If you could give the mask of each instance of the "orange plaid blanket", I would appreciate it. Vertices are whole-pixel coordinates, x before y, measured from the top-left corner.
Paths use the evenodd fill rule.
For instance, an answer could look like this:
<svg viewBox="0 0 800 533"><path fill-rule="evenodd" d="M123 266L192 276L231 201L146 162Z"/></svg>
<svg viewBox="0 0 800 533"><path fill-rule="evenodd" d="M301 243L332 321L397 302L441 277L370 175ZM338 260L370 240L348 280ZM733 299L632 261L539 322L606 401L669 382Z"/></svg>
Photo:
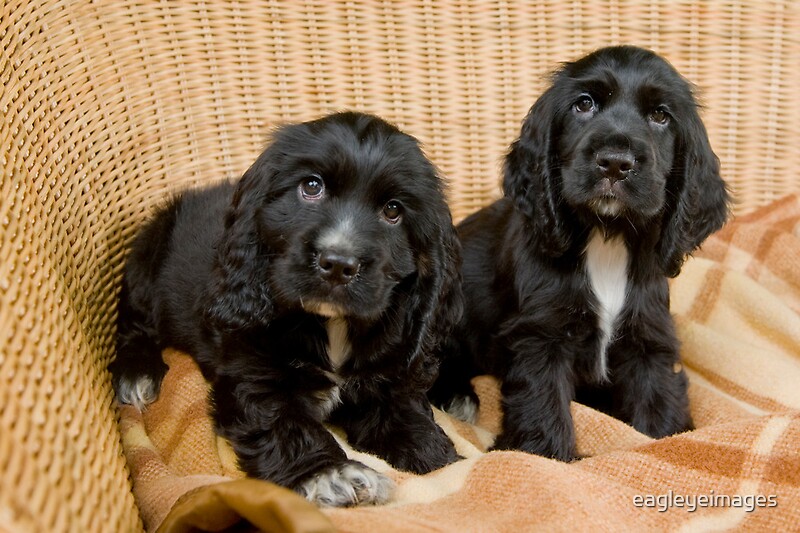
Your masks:
<svg viewBox="0 0 800 533"><path fill-rule="evenodd" d="M164 353L170 368L159 400L143 414L128 406L121 407L121 429L135 494L145 525L149 531L218 531L235 525L268 531L500 531L597 529L696 530L786 530L800 528L800 196L791 196L730 223L704 244L671 285L672 310L676 317L684 362L690 377L690 403L697 430L655 442L622 423L583 406L573 403L579 452L589 457L569 465L519 452L485 452L498 429L501 415L497 383L485 376L474 381L483 403L477 425L468 425L437 412L436 417L465 459L422 477L397 471L381 460L346 448L352 456L392 477L398 486L393 501L385 506L319 510L292 492L262 481L244 478L227 443L215 436L207 412L206 385L190 357L170 350Z"/></svg>

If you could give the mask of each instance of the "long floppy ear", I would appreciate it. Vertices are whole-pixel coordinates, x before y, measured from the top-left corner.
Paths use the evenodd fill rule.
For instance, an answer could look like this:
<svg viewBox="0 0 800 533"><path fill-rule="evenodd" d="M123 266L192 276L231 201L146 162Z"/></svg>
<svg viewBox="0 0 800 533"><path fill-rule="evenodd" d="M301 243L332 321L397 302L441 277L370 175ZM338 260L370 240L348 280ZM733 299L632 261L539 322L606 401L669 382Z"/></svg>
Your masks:
<svg viewBox="0 0 800 533"><path fill-rule="evenodd" d="M409 362L418 378L428 387L432 385L438 373L439 359L439 352L443 342L448 338L462 317L464 304L461 281L461 247L448 208L443 204L443 212L437 223L438 228L425 253L421 255L418 261L418 275L405 306L406 311L405 322L406 337L412 348Z"/></svg>
<svg viewBox="0 0 800 533"><path fill-rule="evenodd" d="M550 256L557 257L567 251L571 242L571 236L561 197L561 179L555 146L559 112L556 88L551 87L534 104L523 122L520 136L511 146L505 160L503 186L504 194L513 200L518 209L529 218L535 229L533 233L539 240L542 251Z"/></svg>
<svg viewBox="0 0 800 533"><path fill-rule="evenodd" d="M266 323L271 319L273 307L265 274L268 254L258 235L256 220L259 205L264 201L268 169L266 162L268 155L266 151L243 176L235 189L230 206L226 214L224 231L217 245L209 297L204 309L204 316L213 326L228 330L238 330Z"/></svg>
<svg viewBox="0 0 800 533"><path fill-rule="evenodd" d="M679 274L686 256L698 248L709 235L722 227L728 217L730 197L725 183L721 177L719 161L711 148L706 129L695 108L687 116L676 141L676 159L667 185L666 198L667 205L664 214L658 249L663 270L667 276L674 277Z"/></svg>
<svg viewBox="0 0 800 533"><path fill-rule="evenodd" d="M437 272L432 278L431 288L432 298L435 302L435 309L433 313L431 325L427 329L425 342L433 349L451 334L454 328L460 321L463 314L464 303L462 289L461 264L461 245L449 215L442 222L441 231L439 235L439 244L434 255L438 257L437 261L439 266L435 268Z"/></svg>

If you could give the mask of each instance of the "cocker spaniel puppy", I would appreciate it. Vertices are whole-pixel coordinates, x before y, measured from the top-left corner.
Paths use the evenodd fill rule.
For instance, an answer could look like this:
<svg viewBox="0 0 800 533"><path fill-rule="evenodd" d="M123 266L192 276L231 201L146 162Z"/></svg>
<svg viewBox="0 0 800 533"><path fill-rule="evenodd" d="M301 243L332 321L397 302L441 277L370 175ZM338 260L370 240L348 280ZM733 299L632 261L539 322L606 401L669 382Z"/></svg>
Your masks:
<svg viewBox="0 0 800 533"><path fill-rule="evenodd" d="M728 194L689 85L661 56L633 46L603 48L557 71L550 87L532 107L504 162L504 198L465 219L458 229L462 243L465 314L430 398L465 419L475 413L476 399L468 380L477 373L490 373L500 378L504 421L494 449L516 449L568 461L576 457L575 437L569 402L576 398L627 422L646 435L661 437L693 428L687 400L687 377L680 364L679 345L670 311L667 278L677 276L686 257L727 220Z"/></svg>
<svg viewBox="0 0 800 533"><path fill-rule="evenodd" d="M342 113L278 129L271 143L239 181L183 193L164 206L138 233L128 256L119 305L117 357L111 368L118 401L142 407L155 399L167 369L160 352L169 345L192 354L209 383L217 432L231 442L243 470L250 476L285 485L321 505L339 506L384 502L391 496L391 480L361 463L349 459L323 423L330 422L344 429L353 447L379 455L398 469L424 474L456 460L454 445L434 421L426 394L438 371L437 347L460 317L463 304L460 289L460 249L438 174L413 138L375 116L353 113Z"/></svg>

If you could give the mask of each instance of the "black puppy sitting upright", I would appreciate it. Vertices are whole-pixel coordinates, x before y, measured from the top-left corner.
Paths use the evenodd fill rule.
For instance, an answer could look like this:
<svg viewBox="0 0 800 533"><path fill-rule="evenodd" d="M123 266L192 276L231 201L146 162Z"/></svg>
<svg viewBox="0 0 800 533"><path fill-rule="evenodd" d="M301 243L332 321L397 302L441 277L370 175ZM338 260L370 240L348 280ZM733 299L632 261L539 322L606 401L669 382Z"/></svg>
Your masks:
<svg viewBox="0 0 800 533"><path fill-rule="evenodd" d="M569 401L577 399L608 412L654 438L693 428L688 406L686 375L679 363L679 347L670 313L667 277L677 276L686 257L711 233L722 226L728 214L728 195L689 84L663 59L650 51L628 46L603 48L562 68L525 118L519 139L513 143L505 161L504 198L466 219L458 228L463 247L466 314L430 398L463 419L474 414L477 400L468 381L475 374L489 372L502 379L503 428L494 445L495 449L518 449L567 461L577 456Z"/></svg>
<svg viewBox="0 0 800 533"><path fill-rule="evenodd" d="M352 446L379 455L399 469L422 473L444 466L457 458L452 442L434 422L426 394L437 373L437 347L461 316L459 248L439 176L414 139L376 117L354 113L342 113L277 130L272 143L238 182L183 193L159 211L139 232L128 257L120 301L118 353L111 369L118 400L142 407L155 399L167 368L161 357L161 349L172 345L193 355L210 384L216 430L230 441L246 474L288 486L320 504L336 506L387 501L391 480L348 457L322 423L330 421L343 427Z"/></svg>

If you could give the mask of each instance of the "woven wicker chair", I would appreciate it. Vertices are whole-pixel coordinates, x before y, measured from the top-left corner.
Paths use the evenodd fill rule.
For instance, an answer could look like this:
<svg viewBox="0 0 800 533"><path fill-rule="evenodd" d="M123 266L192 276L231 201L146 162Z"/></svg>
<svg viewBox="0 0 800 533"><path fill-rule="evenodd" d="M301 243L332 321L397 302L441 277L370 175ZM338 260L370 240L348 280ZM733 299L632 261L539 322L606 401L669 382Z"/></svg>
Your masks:
<svg viewBox="0 0 800 533"><path fill-rule="evenodd" d="M137 225L169 191L239 175L259 153L271 126L348 108L378 113L419 138L449 181L451 206L456 220L499 196L499 163L528 108L543 89L546 74L562 62L609 43L634 43L661 52L699 88L712 141L737 200L736 213L744 213L800 187L800 110L796 96L800 81L800 10L795 2L592 0L581 2L427 1L303 2L279 1L134 2L119 0L7 0L0 8L2 178L0 208L0 531L137 531L142 529L122 453L107 365L114 354L116 298L125 249Z"/></svg>

